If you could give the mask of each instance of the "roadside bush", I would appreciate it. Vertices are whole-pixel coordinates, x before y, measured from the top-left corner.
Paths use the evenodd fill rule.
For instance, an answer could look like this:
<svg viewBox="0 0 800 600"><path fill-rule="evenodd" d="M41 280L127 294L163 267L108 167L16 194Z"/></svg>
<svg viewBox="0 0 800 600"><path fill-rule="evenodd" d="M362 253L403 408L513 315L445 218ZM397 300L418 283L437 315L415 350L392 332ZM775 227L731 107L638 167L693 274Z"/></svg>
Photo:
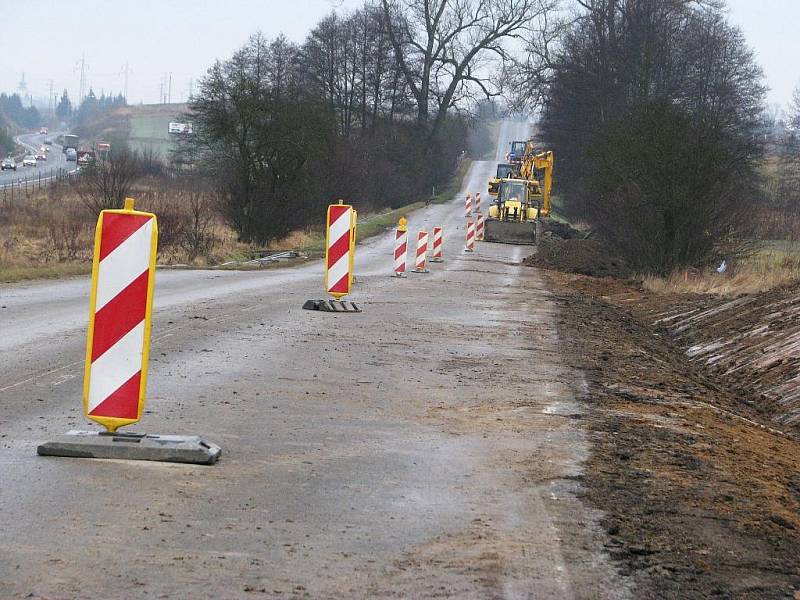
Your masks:
<svg viewBox="0 0 800 600"><path fill-rule="evenodd" d="M697 123L679 108L667 103L650 103L609 124L600 135L591 153L596 167L590 184L597 194L597 200L586 207L586 213L597 231L636 271L664 274L686 266L702 266L733 258L746 250L747 244L741 236L748 224L753 197L757 194L756 176L746 164L734 169L738 156L736 147L724 132Z"/></svg>

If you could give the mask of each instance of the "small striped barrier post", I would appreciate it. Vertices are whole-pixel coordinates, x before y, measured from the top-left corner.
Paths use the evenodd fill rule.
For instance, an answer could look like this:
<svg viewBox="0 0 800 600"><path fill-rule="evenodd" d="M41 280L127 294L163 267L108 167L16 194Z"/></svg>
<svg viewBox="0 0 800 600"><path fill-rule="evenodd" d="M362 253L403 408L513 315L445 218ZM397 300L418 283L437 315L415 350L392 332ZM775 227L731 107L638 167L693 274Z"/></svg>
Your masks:
<svg viewBox="0 0 800 600"><path fill-rule="evenodd" d="M433 241L431 262L443 262L443 229L440 225L433 228Z"/></svg>
<svg viewBox="0 0 800 600"><path fill-rule="evenodd" d="M472 215L472 198L470 194L468 193L465 198L465 217L468 218Z"/></svg>
<svg viewBox="0 0 800 600"><path fill-rule="evenodd" d="M394 249L394 275L397 277L403 277L406 271L407 245L408 240L407 225L407 220L402 216L398 224Z"/></svg>
<svg viewBox="0 0 800 600"><path fill-rule="evenodd" d="M480 213L481 211L481 196L480 192L477 192L475 196L475 204L474 208L476 213Z"/></svg>
<svg viewBox="0 0 800 600"><path fill-rule="evenodd" d="M476 220L475 241L484 241L485 218L482 213L478 212L476 215Z"/></svg>
<svg viewBox="0 0 800 600"><path fill-rule="evenodd" d="M475 236L475 221L468 221L467 225L466 236L466 241L465 252L474 252Z"/></svg>
<svg viewBox="0 0 800 600"><path fill-rule="evenodd" d="M415 260L415 268L414 272L419 273L428 273L427 264L428 232L423 230L418 233Z"/></svg>

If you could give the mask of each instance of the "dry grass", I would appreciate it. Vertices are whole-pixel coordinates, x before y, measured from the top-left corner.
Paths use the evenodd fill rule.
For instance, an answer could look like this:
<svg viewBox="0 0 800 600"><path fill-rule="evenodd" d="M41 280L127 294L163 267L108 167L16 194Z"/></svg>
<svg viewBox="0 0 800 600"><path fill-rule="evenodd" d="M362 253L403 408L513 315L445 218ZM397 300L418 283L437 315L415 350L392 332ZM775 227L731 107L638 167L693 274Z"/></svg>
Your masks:
<svg viewBox="0 0 800 600"><path fill-rule="evenodd" d="M701 271L697 270L675 273L666 278L648 276L643 278L644 288L652 292L668 294L675 293L709 294L727 296L760 292L794 283L800 280L800 247L790 242L776 242L767 245L753 254L730 265L726 273L721 274L712 269Z"/></svg>
<svg viewBox="0 0 800 600"><path fill-rule="evenodd" d="M0 196L0 282L4 283L37 278L56 277L90 272L95 217L70 185L52 185L45 190L16 198L13 202ZM230 261L248 259L265 248L239 242L235 233L213 209L213 201L203 193L171 186L167 183L151 178L142 178L129 195L136 199L136 209L154 212L159 219L159 265L205 267ZM325 240L323 227L312 227L296 231L268 246L266 250L282 251L291 249L303 251L311 258L324 254ZM394 226L400 216L425 204L419 202L401 208L371 215L363 214L359 217L358 239L362 240ZM466 160L448 185L432 202L446 202L456 193L470 164Z"/></svg>

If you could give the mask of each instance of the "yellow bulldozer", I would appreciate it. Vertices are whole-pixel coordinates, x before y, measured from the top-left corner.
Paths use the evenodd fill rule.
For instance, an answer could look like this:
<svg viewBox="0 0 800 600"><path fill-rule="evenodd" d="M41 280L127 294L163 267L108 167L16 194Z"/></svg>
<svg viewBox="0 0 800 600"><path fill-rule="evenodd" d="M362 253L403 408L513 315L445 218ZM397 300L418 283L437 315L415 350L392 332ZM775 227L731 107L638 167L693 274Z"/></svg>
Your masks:
<svg viewBox="0 0 800 600"><path fill-rule="evenodd" d="M486 220L484 237L485 241L518 244L535 244L541 236L542 220L549 216L554 158L552 151L536 152L532 141L528 141L520 160L518 173L511 177L496 177L489 180L489 192L494 198ZM509 174L508 170L502 170L508 165L500 164L496 175ZM497 191L492 195L493 184ZM516 161L508 163L513 166ZM512 148L520 143L515 142ZM539 176L540 172L542 176L541 182Z"/></svg>

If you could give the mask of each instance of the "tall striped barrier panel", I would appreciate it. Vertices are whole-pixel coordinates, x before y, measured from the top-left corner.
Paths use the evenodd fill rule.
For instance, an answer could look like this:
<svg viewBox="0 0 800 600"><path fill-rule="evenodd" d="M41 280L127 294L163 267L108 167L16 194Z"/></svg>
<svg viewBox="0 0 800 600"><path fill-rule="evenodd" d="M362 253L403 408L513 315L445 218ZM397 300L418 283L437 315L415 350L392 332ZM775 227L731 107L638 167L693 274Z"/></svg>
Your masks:
<svg viewBox="0 0 800 600"><path fill-rule="evenodd" d="M433 237L432 254L430 262L443 262L443 229L440 225L433 228Z"/></svg>
<svg viewBox="0 0 800 600"><path fill-rule="evenodd" d="M480 213L481 211L481 193L477 192L475 196L474 209L476 213Z"/></svg>
<svg viewBox="0 0 800 600"><path fill-rule="evenodd" d="M472 215L472 198L470 194L468 193L465 198L465 217L468 218Z"/></svg>
<svg viewBox="0 0 800 600"><path fill-rule="evenodd" d="M341 300L352 290L356 235L356 212L352 206L340 202L328 206L326 222L326 249L324 282L325 290L333 299L315 300L309 300L304 303L303 309L327 312L361 312L360 307L353 302Z"/></svg>
<svg viewBox="0 0 800 600"><path fill-rule="evenodd" d="M95 233L89 318L83 388L83 407L86 418L105 427L106 431L72 431L58 440L37 447L39 455L47 455L170 461L209 464L216 462L221 452L219 447L205 442L194 436L167 436L118 432L118 428L139 422L145 404L158 231L156 214L134 210L134 199L125 199L125 208L118 210L105 210L100 213Z"/></svg>

